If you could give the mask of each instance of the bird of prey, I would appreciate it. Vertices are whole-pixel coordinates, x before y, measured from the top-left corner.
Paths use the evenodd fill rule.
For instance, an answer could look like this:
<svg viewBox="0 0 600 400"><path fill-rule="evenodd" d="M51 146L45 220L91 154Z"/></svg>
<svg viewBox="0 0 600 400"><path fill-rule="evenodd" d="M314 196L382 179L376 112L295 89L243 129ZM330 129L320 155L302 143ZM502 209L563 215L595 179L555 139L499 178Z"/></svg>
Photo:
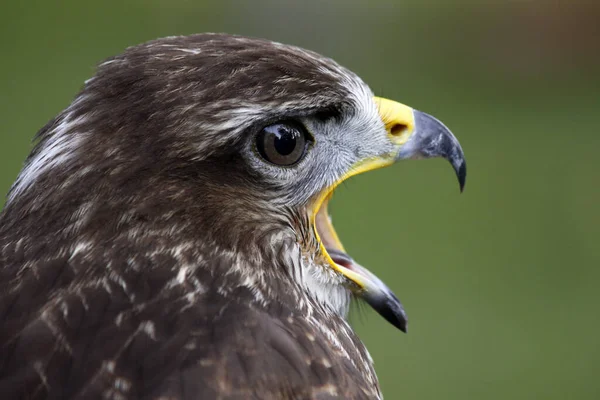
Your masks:
<svg viewBox="0 0 600 400"><path fill-rule="evenodd" d="M327 205L336 186L353 175L411 158L445 157L453 165L462 188L467 173L462 148L448 129L435 118L394 101L376 97L358 76L329 59L307 50L270 41L222 34L202 34L160 39L132 47L100 64L71 104L37 133L37 142L10 191L0 221L0 399L14 399L382 399L371 357L346 320L351 299L362 299L398 328L405 331L407 319L400 302L384 283L346 254L329 218Z"/></svg>

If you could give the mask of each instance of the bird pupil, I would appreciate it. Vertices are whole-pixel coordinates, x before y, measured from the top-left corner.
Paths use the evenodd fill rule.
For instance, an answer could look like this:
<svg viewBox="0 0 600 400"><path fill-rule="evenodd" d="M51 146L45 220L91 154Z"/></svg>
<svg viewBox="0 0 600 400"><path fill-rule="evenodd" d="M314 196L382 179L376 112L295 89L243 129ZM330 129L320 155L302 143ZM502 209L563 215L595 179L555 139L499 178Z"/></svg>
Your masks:
<svg viewBox="0 0 600 400"><path fill-rule="evenodd" d="M280 126L275 135L274 144L275 149L279 154L284 156L291 154L294 150L296 146L297 142L298 132L294 130L288 129L290 127Z"/></svg>

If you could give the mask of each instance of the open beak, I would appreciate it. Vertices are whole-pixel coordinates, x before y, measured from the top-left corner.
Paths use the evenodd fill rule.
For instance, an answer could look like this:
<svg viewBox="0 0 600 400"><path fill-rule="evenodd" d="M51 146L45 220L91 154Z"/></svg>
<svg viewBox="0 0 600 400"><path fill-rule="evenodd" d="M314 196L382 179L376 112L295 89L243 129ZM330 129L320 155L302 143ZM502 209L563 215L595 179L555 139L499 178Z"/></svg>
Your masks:
<svg viewBox="0 0 600 400"><path fill-rule="evenodd" d="M344 176L336 183L322 192L315 204L313 213L315 232L320 244L321 252L333 269L347 278L349 287L356 295L364 300L389 322L404 332L407 330L407 316L401 303L388 286L368 270L353 260L345 251L334 229L326 206L338 184L352 176L390 165L399 160L439 157L447 159L455 169L461 192L464 188L466 177L466 165L462 149L458 141L446 126L434 117L393 101L375 97L375 101L389 137L395 148L392 153L383 154L379 157L360 161Z"/></svg>

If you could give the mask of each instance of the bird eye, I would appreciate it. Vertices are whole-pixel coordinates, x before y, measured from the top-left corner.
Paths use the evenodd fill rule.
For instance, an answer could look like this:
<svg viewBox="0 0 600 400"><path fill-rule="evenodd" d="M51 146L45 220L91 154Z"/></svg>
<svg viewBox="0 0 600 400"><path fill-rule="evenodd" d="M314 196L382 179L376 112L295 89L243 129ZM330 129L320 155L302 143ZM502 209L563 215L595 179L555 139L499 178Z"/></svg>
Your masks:
<svg viewBox="0 0 600 400"><path fill-rule="evenodd" d="M256 147L260 155L267 161L273 164L283 166L289 166L295 164L305 155L308 144L308 134L302 125L292 122L282 122L264 127L258 134L256 138Z"/></svg>

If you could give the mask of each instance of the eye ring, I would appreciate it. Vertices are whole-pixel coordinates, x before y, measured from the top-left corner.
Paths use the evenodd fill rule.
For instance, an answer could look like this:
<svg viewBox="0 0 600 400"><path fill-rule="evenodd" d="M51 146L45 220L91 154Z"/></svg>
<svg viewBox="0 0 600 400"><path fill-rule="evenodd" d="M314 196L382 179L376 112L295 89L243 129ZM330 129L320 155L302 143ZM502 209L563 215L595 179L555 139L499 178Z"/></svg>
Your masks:
<svg viewBox="0 0 600 400"><path fill-rule="evenodd" d="M257 151L264 160L272 164L279 166L291 166L296 164L305 156L309 144L312 139L303 125L294 121L280 121L262 128L256 136L255 142Z"/></svg>

